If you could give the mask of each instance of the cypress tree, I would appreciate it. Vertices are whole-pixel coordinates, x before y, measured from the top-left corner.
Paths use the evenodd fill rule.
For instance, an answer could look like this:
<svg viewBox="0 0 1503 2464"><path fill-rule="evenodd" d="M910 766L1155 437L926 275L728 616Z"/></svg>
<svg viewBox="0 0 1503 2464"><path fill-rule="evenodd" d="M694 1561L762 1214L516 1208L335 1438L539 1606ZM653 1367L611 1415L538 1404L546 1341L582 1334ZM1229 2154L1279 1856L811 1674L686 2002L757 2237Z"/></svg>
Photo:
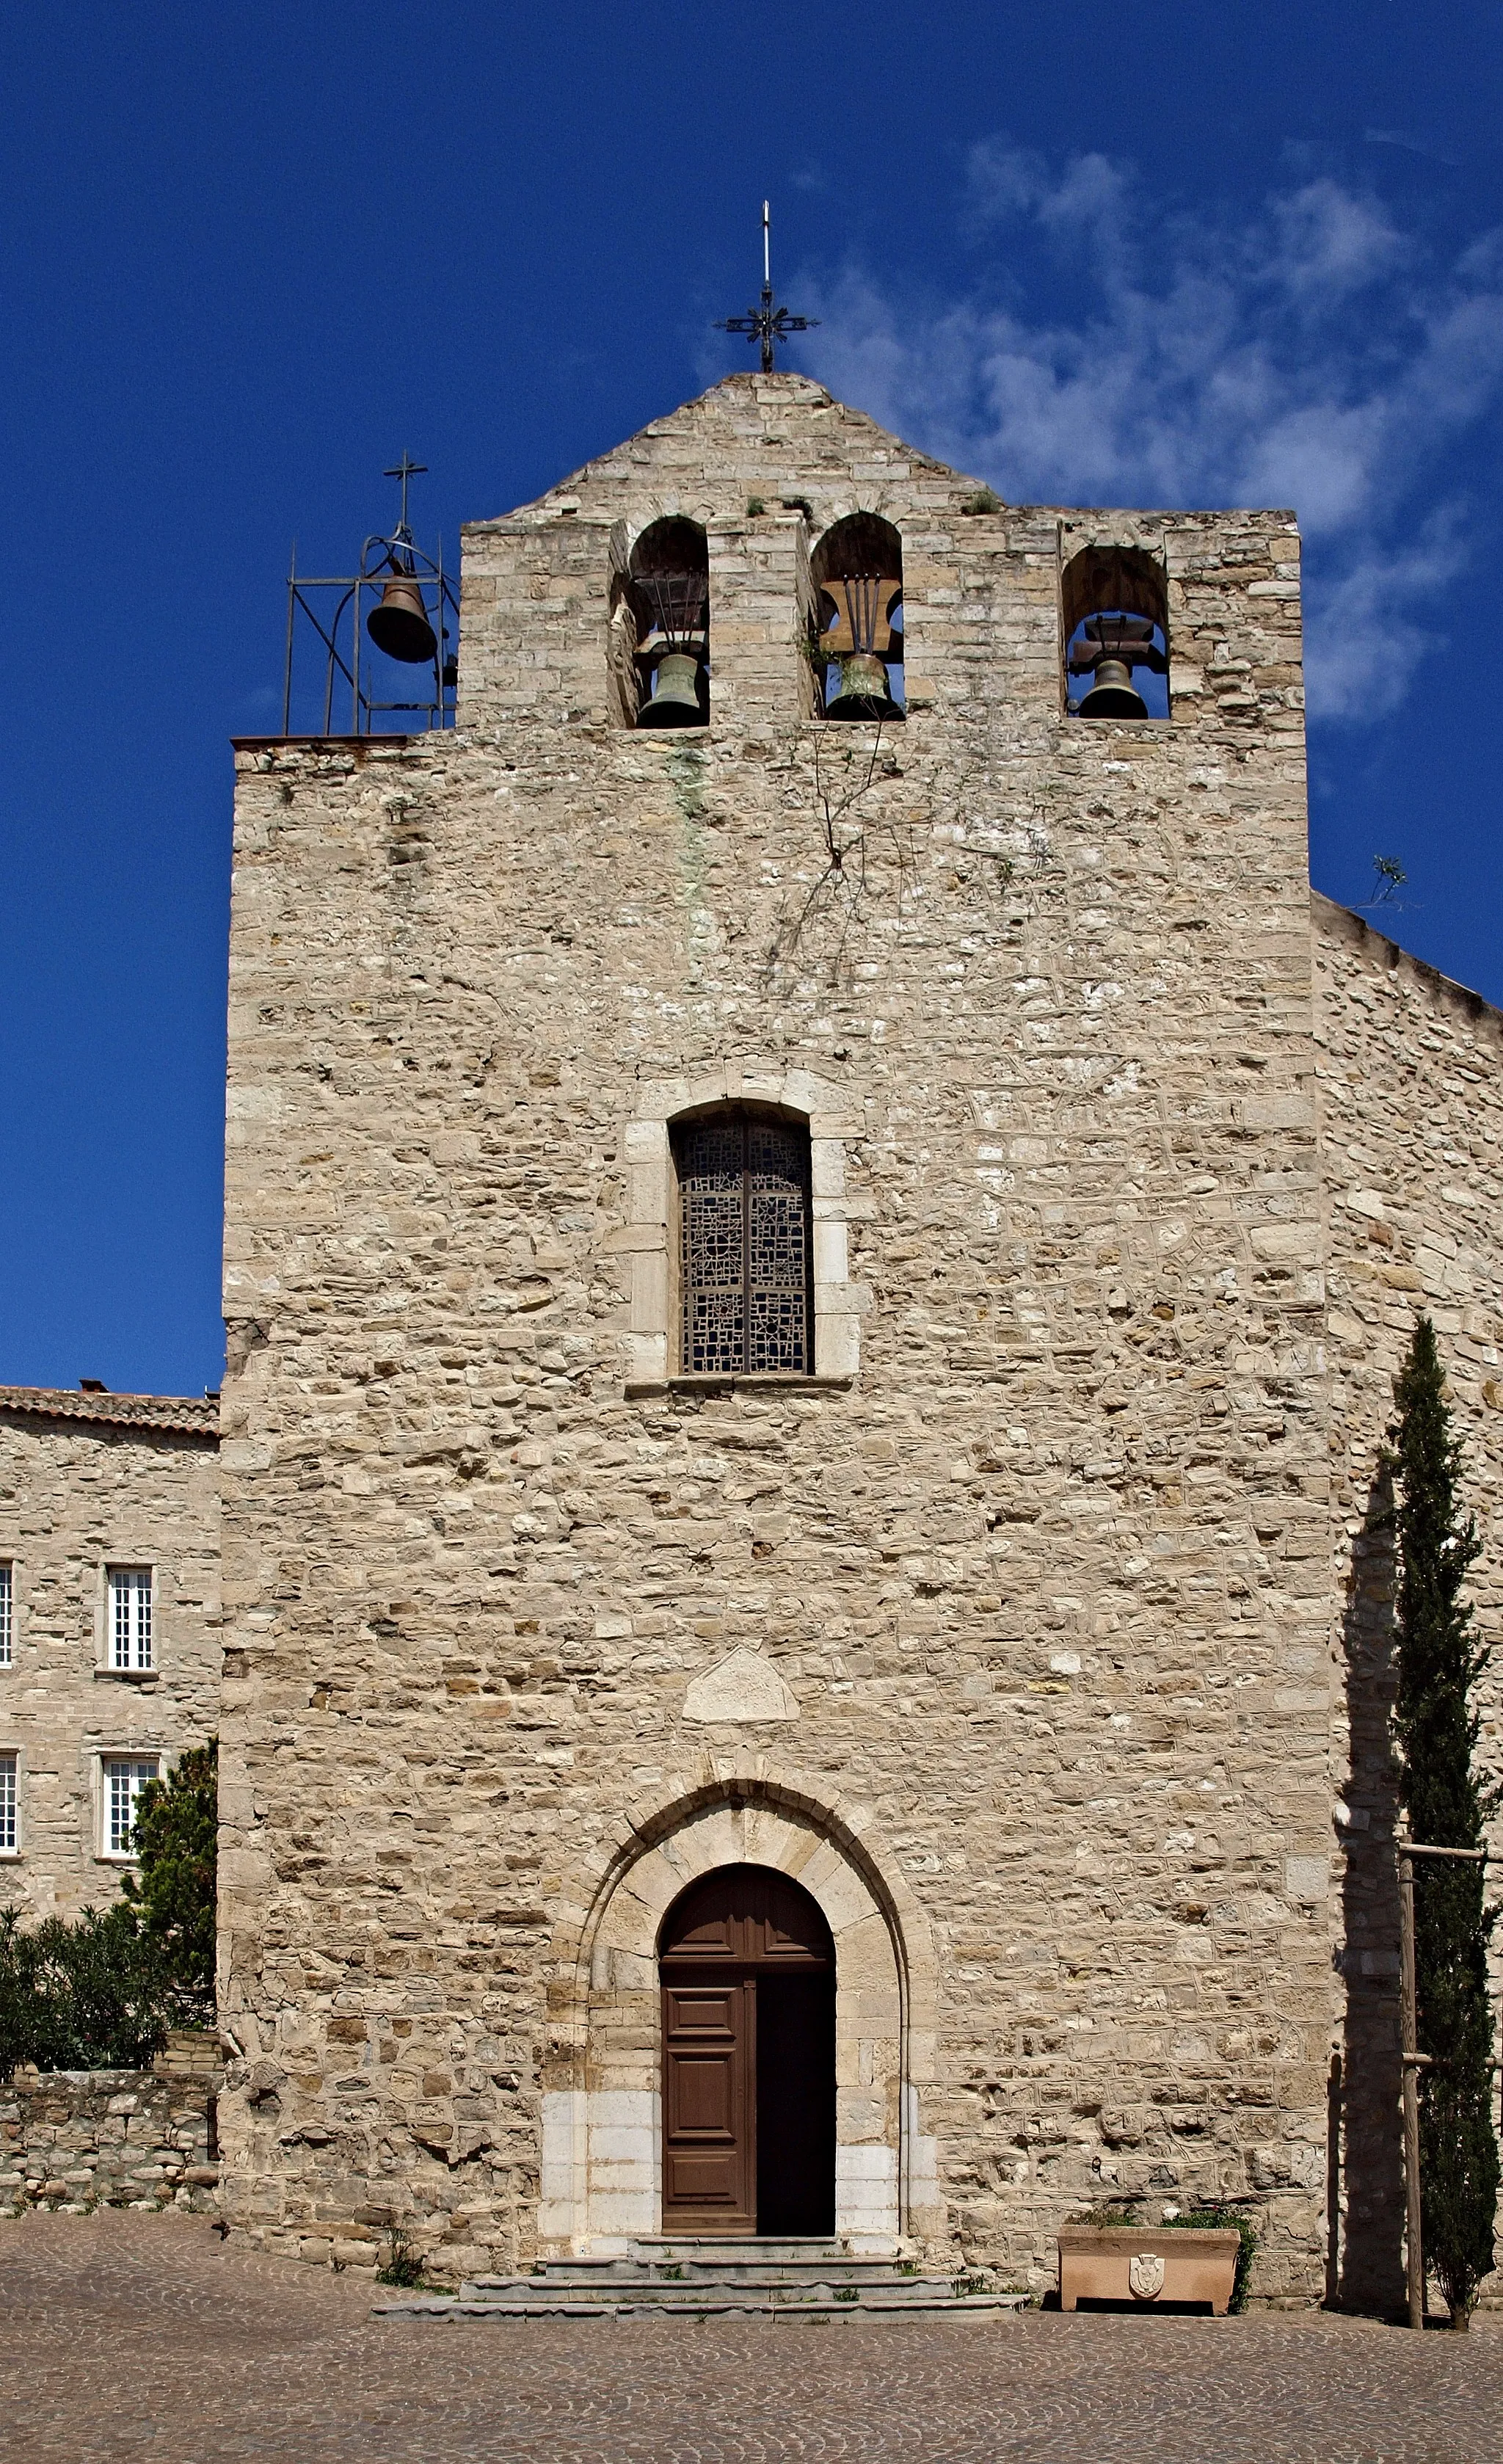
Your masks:
<svg viewBox="0 0 1503 2464"><path fill-rule="evenodd" d="M1399 1486L1396 1729L1403 1755L1401 1789L1412 1837L1427 1844L1473 1849L1484 1845L1484 1822L1500 1798L1472 1767L1481 1721L1471 1697L1491 1654L1476 1639L1462 1588L1481 1547L1473 1519L1459 1505L1460 1450L1452 1433L1433 1324L1421 1315L1396 1390L1399 1412L1393 1465ZM1419 2047L1433 2065L1421 2073L1422 2229L1426 2259L1441 2283L1455 2326L1465 2328L1481 2283L1493 2266L1493 2226L1499 2184L1498 2145L1492 2119L1492 2018L1488 1992L1487 1946L1493 1919L1484 1908L1484 1867L1476 1861L1416 1860L1415 1936Z"/></svg>
<svg viewBox="0 0 1503 2464"><path fill-rule="evenodd" d="M122 1879L123 1895L137 1914L143 1942L161 1965L178 2023L206 2024L214 2017L217 1845L217 1741L185 1751L165 1781L151 1782L142 1790L132 1829L138 1874Z"/></svg>

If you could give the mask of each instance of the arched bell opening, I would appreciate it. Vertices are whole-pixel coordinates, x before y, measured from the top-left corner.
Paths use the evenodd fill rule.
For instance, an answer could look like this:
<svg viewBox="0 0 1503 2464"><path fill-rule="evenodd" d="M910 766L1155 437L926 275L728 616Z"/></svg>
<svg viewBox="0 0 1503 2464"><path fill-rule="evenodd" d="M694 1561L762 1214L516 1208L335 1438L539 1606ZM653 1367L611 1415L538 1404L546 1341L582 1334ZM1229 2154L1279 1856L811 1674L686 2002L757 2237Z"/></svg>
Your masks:
<svg viewBox="0 0 1503 2464"><path fill-rule="evenodd" d="M640 728L683 728L708 725L709 655L708 541L703 526L685 517L666 517L649 525L635 542L624 572L615 578L612 615L613 637L620 645L617 663L623 679L626 721Z"/></svg>
<svg viewBox="0 0 1503 2464"><path fill-rule="evenodd" d="M819 539L811 563L816 604L811 648L820 715L831 721L901 720L904 716L904 634L902 540L895 527L878 516L861 512L837 522Z"/></svg>
<svg viewBox="0 0 1503 2464"><path fill-rule="evenodd" d="M1062 614L1068 714L1085 718L1165 718L1169 715L1166 576L1162 561L1141 549L1093 546L1083 549L1065 566L1062 578Z"/></svg>
<svg viewBox="0 0 1503 2464"><path fill-rule="evenodd" d="M770 1868L739 1863L706 1874L679 1895L663 1920L658 1938L663 2064L663 2231L730 2237L832 2236L836 2222L836 1948L829 1925L816 1899L796 1881Z"/></svg>

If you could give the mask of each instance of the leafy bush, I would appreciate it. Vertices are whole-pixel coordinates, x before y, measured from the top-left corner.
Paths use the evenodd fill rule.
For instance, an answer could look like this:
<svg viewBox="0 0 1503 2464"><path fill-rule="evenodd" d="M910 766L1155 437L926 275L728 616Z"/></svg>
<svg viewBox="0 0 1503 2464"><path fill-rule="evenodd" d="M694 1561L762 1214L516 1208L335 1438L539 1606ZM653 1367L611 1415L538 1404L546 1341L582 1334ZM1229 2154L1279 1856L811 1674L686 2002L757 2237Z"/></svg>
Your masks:
<svg viewBox="0 0 1503 2464"><path fill-rule="evenodd" d="M44 2070L143 2067L162 2047L169 2025L167 1984L158 1953L142 1937L133 1909L119 1903L105 1911L88 1911L74 1924L54 1917L26 1931L15 1909L0 1910L0 2078L8 2077L16 2064L30 2061Z"/></svg>
<svg viewBox="0 0 1503 2464"><path fill-rule="evenodd" d="M185 1752L166 1780L149 1783L141 1793L133 1834L139 1869L123 1879L123 1898L105 1910L88 1910L74 1923L54 1917L26 1929L16 1909L0 1910L0 2079L25 2061L46 2070L144 2067L163 2045L169 2027L206 2025L213 2019L217 1815L217 1742Z"/></svg>
<svg viewBox="0 0 1503 2464"><path fill-rule="evenodd" d="M123 1899L138 1914L142 1938L158 1956L178 2025L207 2025L214 2015L217 1849L217 1738L184 1753L166 1779L149 1782L141 1792L132 1830L139 1873L122 1879Z"/></svg>

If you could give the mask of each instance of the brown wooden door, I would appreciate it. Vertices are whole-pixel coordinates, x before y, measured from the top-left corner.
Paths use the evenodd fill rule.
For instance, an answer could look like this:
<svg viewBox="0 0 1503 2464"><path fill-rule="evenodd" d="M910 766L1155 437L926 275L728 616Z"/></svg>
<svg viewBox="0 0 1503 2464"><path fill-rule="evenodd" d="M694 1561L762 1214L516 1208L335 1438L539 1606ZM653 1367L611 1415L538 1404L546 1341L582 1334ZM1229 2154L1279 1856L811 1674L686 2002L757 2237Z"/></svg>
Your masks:
<svg viewBox="0 0 1503 2464"><path fill-rule="evenodd" d="M834 1949L827 1925L816 1903L796 1885L764 1868L732 1866L690 1887L669 1912L660 1936L664 2057L664 2230L731 2236L762 2233L830 2233L834 2226Z"/></svg>
<svg viewBox="0 0 1503 2464"><path fill-rule="evenodd" d="M754 1985L729 1976L664 1986L664 2222L685 2231L747 2235L755 2233Z"/></svg>

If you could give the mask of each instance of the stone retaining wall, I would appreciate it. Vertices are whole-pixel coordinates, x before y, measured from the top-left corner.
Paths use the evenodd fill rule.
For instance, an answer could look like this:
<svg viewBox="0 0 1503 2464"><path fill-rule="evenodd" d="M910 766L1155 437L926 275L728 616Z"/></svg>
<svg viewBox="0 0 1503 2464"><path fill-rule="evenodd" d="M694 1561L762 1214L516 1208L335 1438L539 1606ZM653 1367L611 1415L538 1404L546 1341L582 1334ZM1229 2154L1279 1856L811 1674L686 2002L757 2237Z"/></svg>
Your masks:
<svg viewBox="0 0 1503 2464"><path fill-rule="evenodd" d="M47 2072L21 2065L0 2090L0 2212L42 2209L81 2214L103 2205L153 2211L170 2206L200 2214L216 2211L218 2179L216 2108L223 2064L211 2038L175 2033L150 2069Z"/></svg>

